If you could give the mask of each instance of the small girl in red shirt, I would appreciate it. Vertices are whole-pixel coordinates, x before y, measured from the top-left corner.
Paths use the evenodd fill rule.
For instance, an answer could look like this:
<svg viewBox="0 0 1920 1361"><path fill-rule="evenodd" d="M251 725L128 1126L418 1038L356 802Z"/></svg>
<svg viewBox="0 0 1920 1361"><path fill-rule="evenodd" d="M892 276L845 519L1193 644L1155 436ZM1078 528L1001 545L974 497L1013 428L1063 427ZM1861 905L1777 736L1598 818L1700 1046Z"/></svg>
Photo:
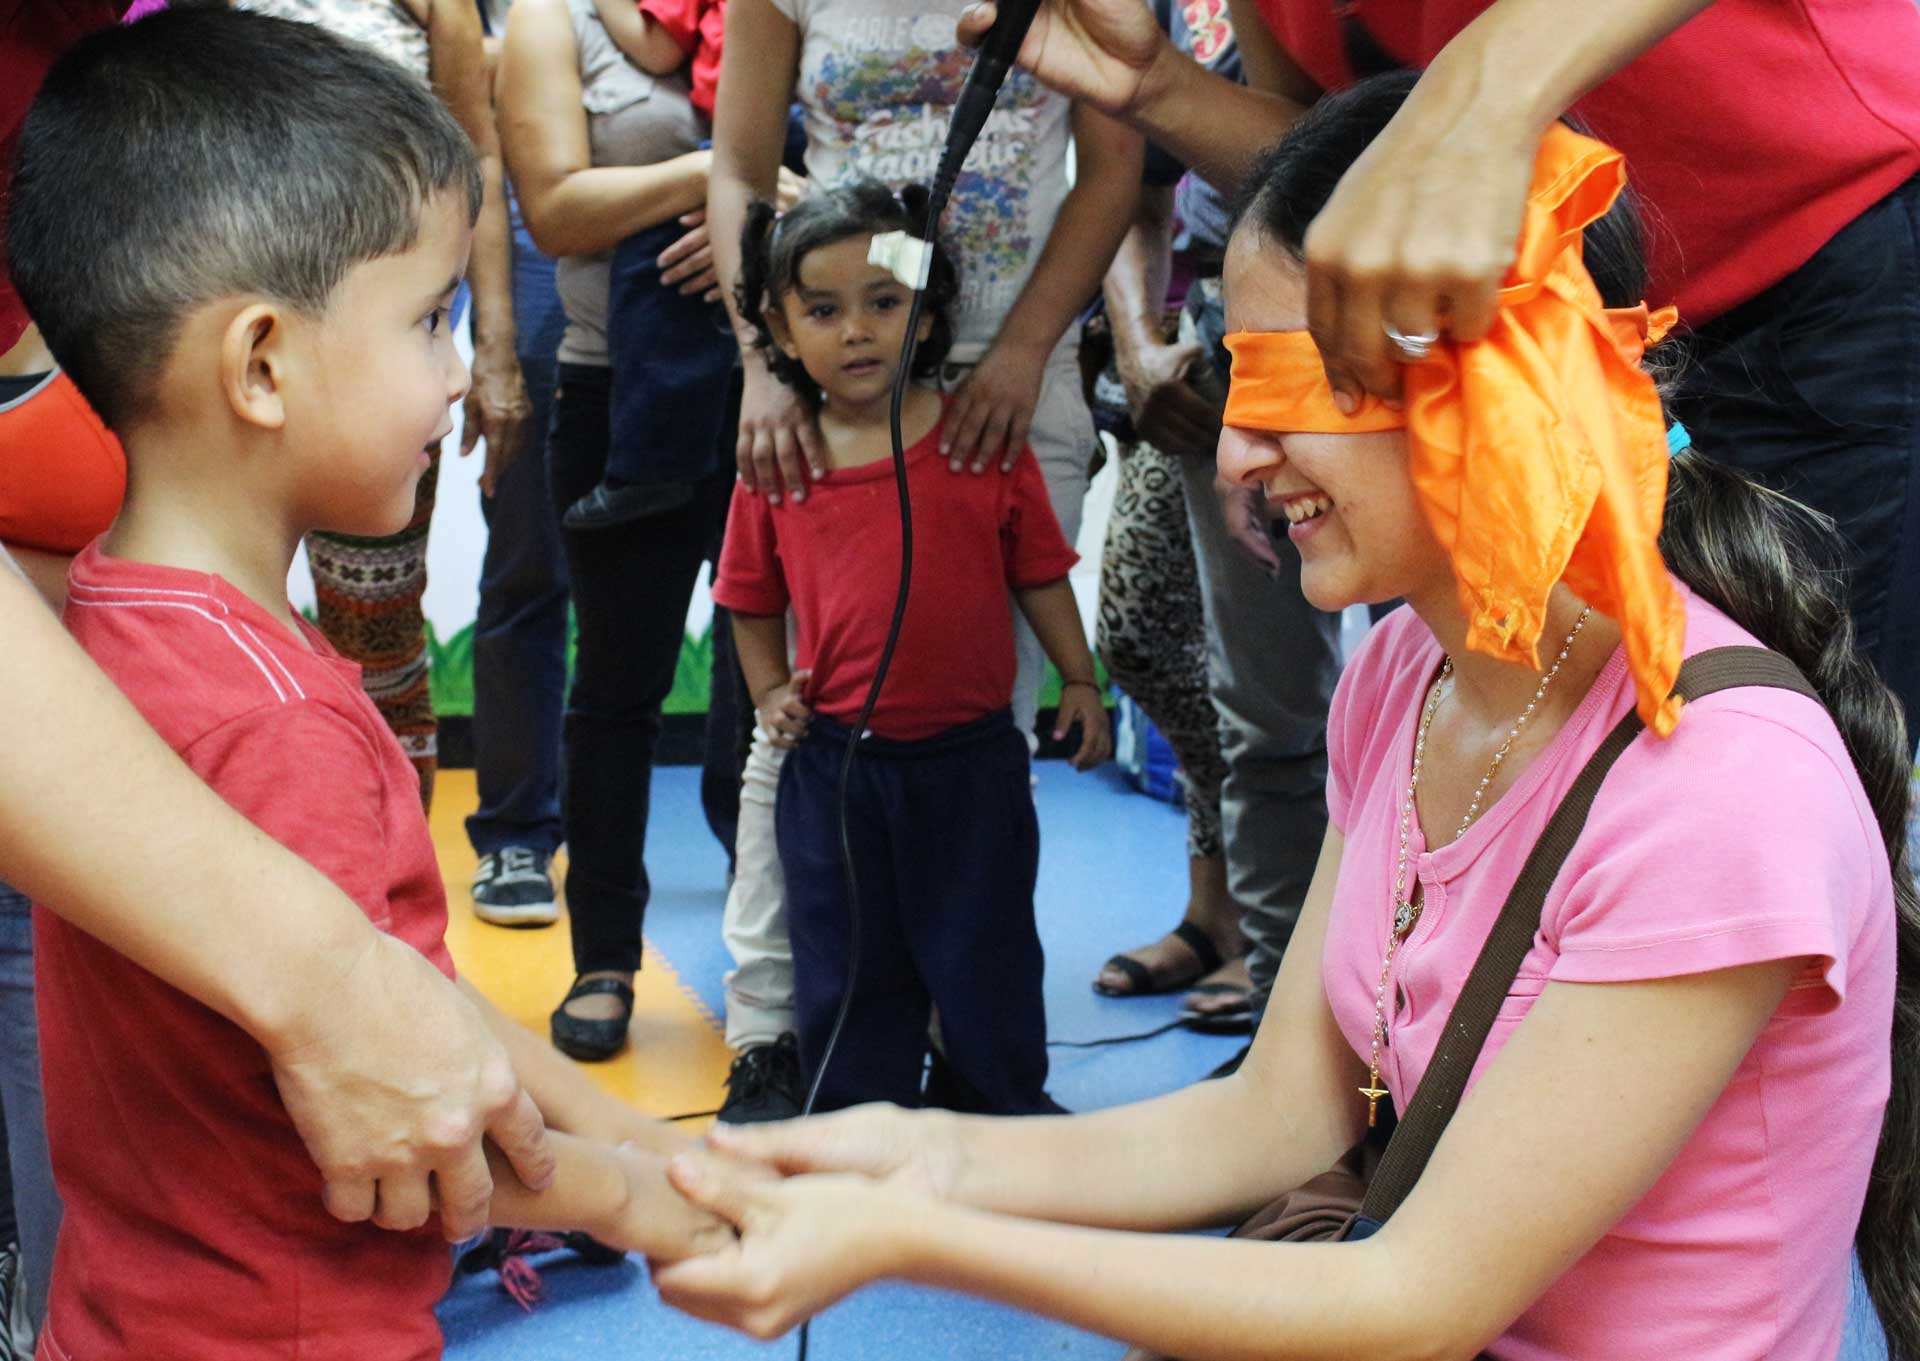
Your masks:
<svg viewBox="0 0 1920 1361"><path fill-rule="evenodd" d="M1077 558L1061 534L1031 450L1004 476L953 476L938 451L944 401L933 386L909 386L901 416L914 525L912 590L892 666L866 733L852 731L888 635L899 577L901 538L889 429L890 397L907 324L912 290L867 257L875 234L913 230L924 217L925 192L863 181L812 195L784 216L755 204L744 232L739 311L759 332L773 372L813 402L829 468L801 497L774 502L738 487L713 597L732 612L737 649L762 724L785 756L775 811L793 950L799 1056L812 1077L846 989L852 934L835 798L846 743L859 742L847 796L848 836L859 875L861 960L846 1025L818 1096L821 1110L877 1099L919 1106L930 1016L938 1007L944 1056L964 1105L997 1114L1058 1111L1047 1094L1042 952L1032 910L1039 849L1026 742L1010 715L1015 665L1010 594L1064 678L1056 736L1081 728L1074 766L1088 770L1111 752L1107 718L1067 573ZM954 268L936 248L917 340L915 377L936 373L949 341L945 309L958 291ZM797 622L795 668L790 670L785 617L790 604Z"/></svg>
<svg viewBox="0 0 1920 1361"><path fill-rule="evenodd" d="M724 0L595 0L595 9L610 37L634 66L661 78L688 66L691 103L709 118L713 117L724 31Z"/></svg>

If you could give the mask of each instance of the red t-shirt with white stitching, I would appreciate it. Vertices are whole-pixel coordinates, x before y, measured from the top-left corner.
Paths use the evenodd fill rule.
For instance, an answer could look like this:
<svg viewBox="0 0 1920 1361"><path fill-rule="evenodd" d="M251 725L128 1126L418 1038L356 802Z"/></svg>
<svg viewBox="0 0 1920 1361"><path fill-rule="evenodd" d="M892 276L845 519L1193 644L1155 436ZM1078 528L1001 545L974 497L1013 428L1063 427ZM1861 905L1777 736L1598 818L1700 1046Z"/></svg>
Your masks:
<svg viewBox="0 0 1920 1361"><path fill-rule="evenodd" d="M279 1099L265 1051L235 1025L49 912L36 911L36 962L46 1113L55 1171L65 1208L41 1353L44 1361L119 1356L230 1361L297 1355L305 1361L429 1361L442 1353L433 1307L450 1282L451 1257L435 1226L407 1234L335 1221L321 1205L321 1179ZM415 947L450 978L444 890L412 767L361 687L359 672L304 623L299 635L218 577L108 558L92 545L73 563L66 620L75 637L191 769L252 822L327 875L384 931Z"/></svg>

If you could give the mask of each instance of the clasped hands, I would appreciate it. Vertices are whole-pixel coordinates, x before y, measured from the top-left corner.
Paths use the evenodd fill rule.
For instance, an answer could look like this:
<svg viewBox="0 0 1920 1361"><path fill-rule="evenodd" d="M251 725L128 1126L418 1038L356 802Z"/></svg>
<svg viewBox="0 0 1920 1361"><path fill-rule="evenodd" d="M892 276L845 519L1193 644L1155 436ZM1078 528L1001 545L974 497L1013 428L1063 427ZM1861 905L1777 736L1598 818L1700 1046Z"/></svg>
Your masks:
<svg viewBox="0 0 1920 1361"><path fill-rule="evenodd" d="M663 1300L681 1311L764 1340L775 1338L871 1281L904 1273L916 1240L931 1232L928 1221L950 1184L955 1157L942 1151L943 1120L886 1106L872 1106L824 1117L760 1126L715 1126L703 1148L680 1153L668 1164L668 1180L686 1201L689 1213L723 1222L732 1232L702 1234L672 1260L650 1259L655 1284Z"/></svg>

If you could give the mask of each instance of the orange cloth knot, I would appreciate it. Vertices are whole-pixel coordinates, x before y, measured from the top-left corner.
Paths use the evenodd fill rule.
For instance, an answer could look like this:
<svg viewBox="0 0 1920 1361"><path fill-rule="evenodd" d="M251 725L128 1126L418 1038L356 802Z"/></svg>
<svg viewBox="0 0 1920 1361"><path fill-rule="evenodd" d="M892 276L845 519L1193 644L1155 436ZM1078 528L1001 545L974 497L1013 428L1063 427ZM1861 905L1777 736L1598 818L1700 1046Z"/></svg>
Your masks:
<svg viewBox="0 0 1920 1361"><path fill-rule="evenodd" d="M1405 368L1403 412L1368 396L1351 416L1336 408L1317 350L1307 332L1232 334L1225 339L1234 361L1225 424L1268 431L1350 433L1407 428L1410 474L1425 516L1453 563L1470 649L1540 669L1539 644L1550 590L1559 581L1620 625L1642 717L1661 736L1672 732L1681 704L1671 693L1682 660L1685 610L1658 550L1669 458L1659 397L1639 359L1675 323L1674 309L1605 309L1583 261L1581 230L1608 210L1625 185L1624 157L1612 148L1555 124L1537 158L1516 260L1498 294L1498 314L1486 338L1466 345L1441 340L1426 358ZM1221 466L1224 476L1257 483L1272 472L1265 466Z"/></svg>

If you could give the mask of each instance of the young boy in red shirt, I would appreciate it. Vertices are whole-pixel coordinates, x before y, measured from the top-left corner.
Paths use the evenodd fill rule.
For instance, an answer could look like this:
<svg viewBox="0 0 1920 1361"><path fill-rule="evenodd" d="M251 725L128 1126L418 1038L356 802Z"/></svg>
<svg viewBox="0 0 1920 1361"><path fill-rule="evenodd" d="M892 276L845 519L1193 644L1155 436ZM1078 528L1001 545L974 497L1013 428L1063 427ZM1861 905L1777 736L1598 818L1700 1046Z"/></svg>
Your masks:
<svg viewBox="0 0 1920 1361"><path fill-rule="evenodd" d="M182 8L83 40L52 69L21 133L7 247L15 281L56 359L125 446L130 481L120 517L73 565L66 618L77 639L191 767L255 824L327 873L375 922L451 975L442 884L411 767L347 663L287 603L284 584L296 547L310 530L386 535L410 517L415 486L469 381L448 331L448 309L466 265L481 188L471 145L432 95L389 64L316 28L240 11ZM125 1356L223 1361L296 1354L311 1361L429 1361L442 1351L433 1308L449 1282L452 1260L425 1200L376 1189L365 1204L322 1204L320 1178L277 1095L265 1051L229 1022L52 914L38 913L36 945L47 1126L65 1211L40 1354L45 1361ZM558 1170L547 1189L527 1189L496 1156L493 1221L517 1227L577 1229L656 1257L680 1257L729 1237L665 1187L661 1153L675 1138L621 1106L469 991L514 1055L523 1082L553 1128ZM261 970L298 970L299 959L261 959Z"/></svg>

